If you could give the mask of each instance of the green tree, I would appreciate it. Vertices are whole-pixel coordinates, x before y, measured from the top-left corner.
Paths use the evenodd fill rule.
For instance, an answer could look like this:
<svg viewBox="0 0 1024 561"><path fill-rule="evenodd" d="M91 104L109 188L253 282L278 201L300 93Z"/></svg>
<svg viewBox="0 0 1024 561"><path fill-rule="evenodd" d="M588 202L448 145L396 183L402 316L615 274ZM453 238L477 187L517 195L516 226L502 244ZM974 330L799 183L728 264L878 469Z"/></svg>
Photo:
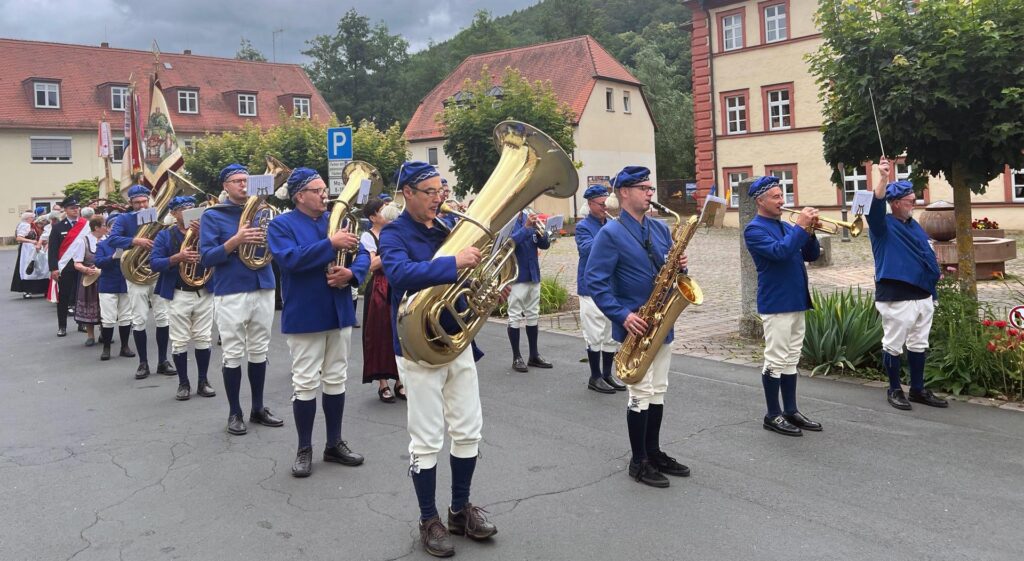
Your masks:
<svg viewBox="0 0 1024 561"><path fill-rule="evenodd" d="M84 205L98 198L99 192L99 177L80 180L69 184L64 187L63 191L64 197L75 195L78 197L80 202ZM114 187L108 194L106 198L111 202L124 203L125 201L119 191L119 182L114 179Z"/></svg>
<svg viewBox="0 0 1024 561"><path fill-rule="evenodd" d="M877 108L880 133L890 157L902 154L913 164L919 186L927 174L942 174L953 186L961 289L976 295L974 252L971 233L971 193L983 193L987 183L1003 172L1005 165L1024 168L1024 49L1024 0L930 0L918 3L911 14L902 0L822 0L816 18L825 42L811 58L811 69L819 81L824 107L824 157L831 166L874 159L880 153L871 107L872 98Z"/></svg>
<svg viewBox="0 0 1024 561"><path fill-rule="evenodd" d="M452 162L452 169L458 179L456 193L462 196L483 186L498 162L499 154L494 148L493 129L500 122L510 119L526 122L551 136L568 154L574 150L573 125L574 115L568 105L559 103L549 84L538 82L531 83L513 69L505 69L501 84L501 95L494 95L490 71L485 66L478 81L466 81L461 92L469 94L464 101L447 105L441 116L445 137L444 150Z"/></svg>
<svg viewBox="0 0 1024 561"><path fill-rule="evenodd" d="M632 72L644 86L653 116L658 127L655 137L655 147L657 163L657 177L665 179L693 178L695 173L692 94L687 90L681 89L678 84L682 78L672 73L664 57L655 45L649 45L637 54L638 65Z"/></svg>
<svg viewBox="0 0 1024 561"><path fill-rule="evenodd" d="M238 60L266 62L267 58L262 53L262 52L255 48L249 40L242 36L241 40L240 47L235 57Z"/></svg>
<svg viewBox="0 0 1024 561"><path fill-rule="evenodd" d="M337 115L351 117L357 121L365 119L382 124L389 124L403 117L408 112L402 105L406 100L401 91L401 72L408 57L408 43L399 35L391 35L383 22L371 27L369 19L352 9L341 18L334 35L319 35L306 42L309 48L302 52L313 60L305 68L311 79Z"/></svg>
<svg viewBox="0 0 1024 561"><path fill-rule="evenodd" d="M324 178L328 178L327 147L327 128L340 125L335 119L327 123L306 119L297 119L282 112L280 124L263 131L251 123L240 131L208 136L196 142L195 152L186 161L186 170L197 186L214 195L219 194L222 186L216 183L219 171L228 164L237 162L247 166L254 173L261 173L265 168L265 155L272 155L291 168L303 166L316 169ZM381 131L372 121L363 121L353 129L353 149L355 158L366 161L377 168L385 178L389 178L408 155L405 140L397 123ZM344 124L353 126L352 120L347 120Z"/></svg>
<svg viewBox="0 0 1024 561"><path fill-rule="evenodd" d="M556 40L590 34L594 36L603 24L603 12L595 9L592 0L546 0L540 4L545 16L540 20L541 30L545 40Z"/></svg>

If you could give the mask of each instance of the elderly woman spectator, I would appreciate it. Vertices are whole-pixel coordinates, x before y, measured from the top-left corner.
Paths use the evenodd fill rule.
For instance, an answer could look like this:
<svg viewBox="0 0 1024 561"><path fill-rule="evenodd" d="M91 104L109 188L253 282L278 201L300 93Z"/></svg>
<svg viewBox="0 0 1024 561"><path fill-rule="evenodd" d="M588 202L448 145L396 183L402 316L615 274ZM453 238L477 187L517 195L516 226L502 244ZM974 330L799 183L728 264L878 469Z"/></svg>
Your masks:
<svg viewBox="0 0 1024 561"><path fill-rule="evenodd" d="M405 400L404 387L400 381L392 342L390 299L390 290L382 268L378 250L379 236L383 227L395 219L400 213L398 207L392 203L386 203L382 198L375 198L367 202L363 209L364 216L368 217L372 227L362 234L360 243L371 255L370 278L367 283L363 313L363 384L378 381L378 398L385 403L394 403L396 397ZM396 380L394 389L389 387L388 380Z"/></svg>
<svg viewBox="0 0 1024 561"><path fill-rule="evenodd" d="M46 254L42 251L43 243L41 239L42 229L35 226L35 214L31 212L24 212L14 234L19 245L19 249L16 253L16 266L13 273L11 285L11 292L23 292L23 298L27 299L37 295L45 295L48 284L49 273L46 261Z"/></svg>
<svg viewBox="0 0 1024 561"><path fill-rule="evenodd" d="M77 323L85 326L87 335L86 346L93 346L95 342L95 325L99 324L101 319L98 287L95 282L102 271L96 266L95 259L99 242L107 233L106 220L100 215L94 215L89 220L87 233L77 238L70 247L62 260L61 268L66 260L73 261L75 270L79 272L79 282L77 288L77 297L75 303L74 318Z"/></svg>

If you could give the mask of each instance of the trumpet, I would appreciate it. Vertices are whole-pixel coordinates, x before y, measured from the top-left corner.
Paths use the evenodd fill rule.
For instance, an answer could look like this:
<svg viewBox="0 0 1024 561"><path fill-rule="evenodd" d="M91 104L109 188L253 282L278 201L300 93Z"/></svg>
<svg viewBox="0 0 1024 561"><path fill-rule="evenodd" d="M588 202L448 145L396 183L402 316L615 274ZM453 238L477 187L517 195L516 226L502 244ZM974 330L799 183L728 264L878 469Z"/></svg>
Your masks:
<svg viewBox="0 0 1024 561"><path fill-rule="evenodd" d="M844 221L831 219L824 217L819 217L813 226L813 230L832 235L838 235L841 227L849 230L852 237L856 237L860 235L863 230L863 219L861 215L857 215L853 221ZM782 208L783 211L790 213L790 222L796 223L796 218L802 211L788 208ZM832 226L824 226L829 223Z"/></svg>
<svg viewBox="0 0 1024 561"><path fill-rule="evenodd" d="M533 208L528 206L524 209L528 216L535 216L536 220L534 226L537 235L543 237L547 235L546 224L540 217L538 212Z"/></svg>

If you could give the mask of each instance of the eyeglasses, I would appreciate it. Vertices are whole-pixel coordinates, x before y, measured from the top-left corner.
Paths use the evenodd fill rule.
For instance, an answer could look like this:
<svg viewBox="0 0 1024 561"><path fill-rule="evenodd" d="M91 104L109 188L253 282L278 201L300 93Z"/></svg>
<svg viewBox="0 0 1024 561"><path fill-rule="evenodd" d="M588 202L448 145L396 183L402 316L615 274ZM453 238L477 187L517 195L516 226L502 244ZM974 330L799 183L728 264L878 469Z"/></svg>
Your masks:
<svg viewBox="0 0 1024 561"><path fill-rule="evenodd" d="M413 187L409 187L414 191L425 194L429 198L434 198L441 194L442 194L443 190L434 189L434 188L423 190Z"/></svg>
<svg viewBox="0 0 1024 561"><path fill-rule="evenodd" d="M318 197L322 197L327 190L328 189L323 187L321 188L314 188L316 189L307 188L300 191L300 193L312 193Z"/></svg>
<svg viewBox="0 0 1024 561"><path fill-rule="evenodd" d="M624 186L621 188L629 188L640 189L647 192L653 192L657 190L654 186L646 185L633 185L631 186Z"/></svg>
<svg viewBox="0 0 1024 561"><path fill-rule="evenodd" d="M247 183L247 178L241 178L237 179L230 179L225 181L225 183L238 184L243 184Z"/></svg>

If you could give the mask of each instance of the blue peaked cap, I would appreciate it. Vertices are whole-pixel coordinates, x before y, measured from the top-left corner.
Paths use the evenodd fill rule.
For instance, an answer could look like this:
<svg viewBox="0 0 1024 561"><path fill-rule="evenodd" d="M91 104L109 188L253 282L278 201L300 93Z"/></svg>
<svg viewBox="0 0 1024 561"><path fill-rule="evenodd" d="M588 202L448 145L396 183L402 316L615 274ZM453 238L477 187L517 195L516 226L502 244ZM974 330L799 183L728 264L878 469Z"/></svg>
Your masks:
<svg viewBox="0 0 1024 561"><path fill-rule="evenodd" d="M780 178L769 175L760 177L752 182L748 190L748 195L755 199L780 183Z"/></svg>
<svg viewBox="0 0 1024 561"><path fill-rule="evenodd" d="M885 197L886 201L891 201L902 198L914 192L913 186L911 182L906 180L903 180L890 183L886 186Z"/></svg>
<svg viewBox="0 0 1024 561"><path fill-rule="evenodd" d="M293 197L301 190L312 181L321 177L316 170L306 167L300 167L293 170L287 179L288 193L288 197Z"/></svg>
<svg viewBox="0 0 1024 561"><path fill-rule="evenodd" d="M641 166L626 166L615 177L612 182L614 188L628 187L645 181L649 180L650 172L649 168Z"/></svg>
<svg viewBox="0 0 1024 561"><path fill-rule="evenodd" d="M402 164L394 177L397 189L401 189L405 184L414 187L419 183L433 177L439 176L439 174L434 166L422 161L407 161Z"/></svg>
<svg viewBox="0 0 1024 561"><path fill-rule="evenodd" d="M218 183L223 183L233 175L240 174L249 175L249 170L244 166L238 163L232 163L222 169L219 174L218 179Z"/></svg>
<svg viewBox="0 0 1024 561"><path fill-rule="evenodd" d="M584 199L588 200L609 195L608 189L605 186L596 184L588 186L583 195Z"/></svg>

